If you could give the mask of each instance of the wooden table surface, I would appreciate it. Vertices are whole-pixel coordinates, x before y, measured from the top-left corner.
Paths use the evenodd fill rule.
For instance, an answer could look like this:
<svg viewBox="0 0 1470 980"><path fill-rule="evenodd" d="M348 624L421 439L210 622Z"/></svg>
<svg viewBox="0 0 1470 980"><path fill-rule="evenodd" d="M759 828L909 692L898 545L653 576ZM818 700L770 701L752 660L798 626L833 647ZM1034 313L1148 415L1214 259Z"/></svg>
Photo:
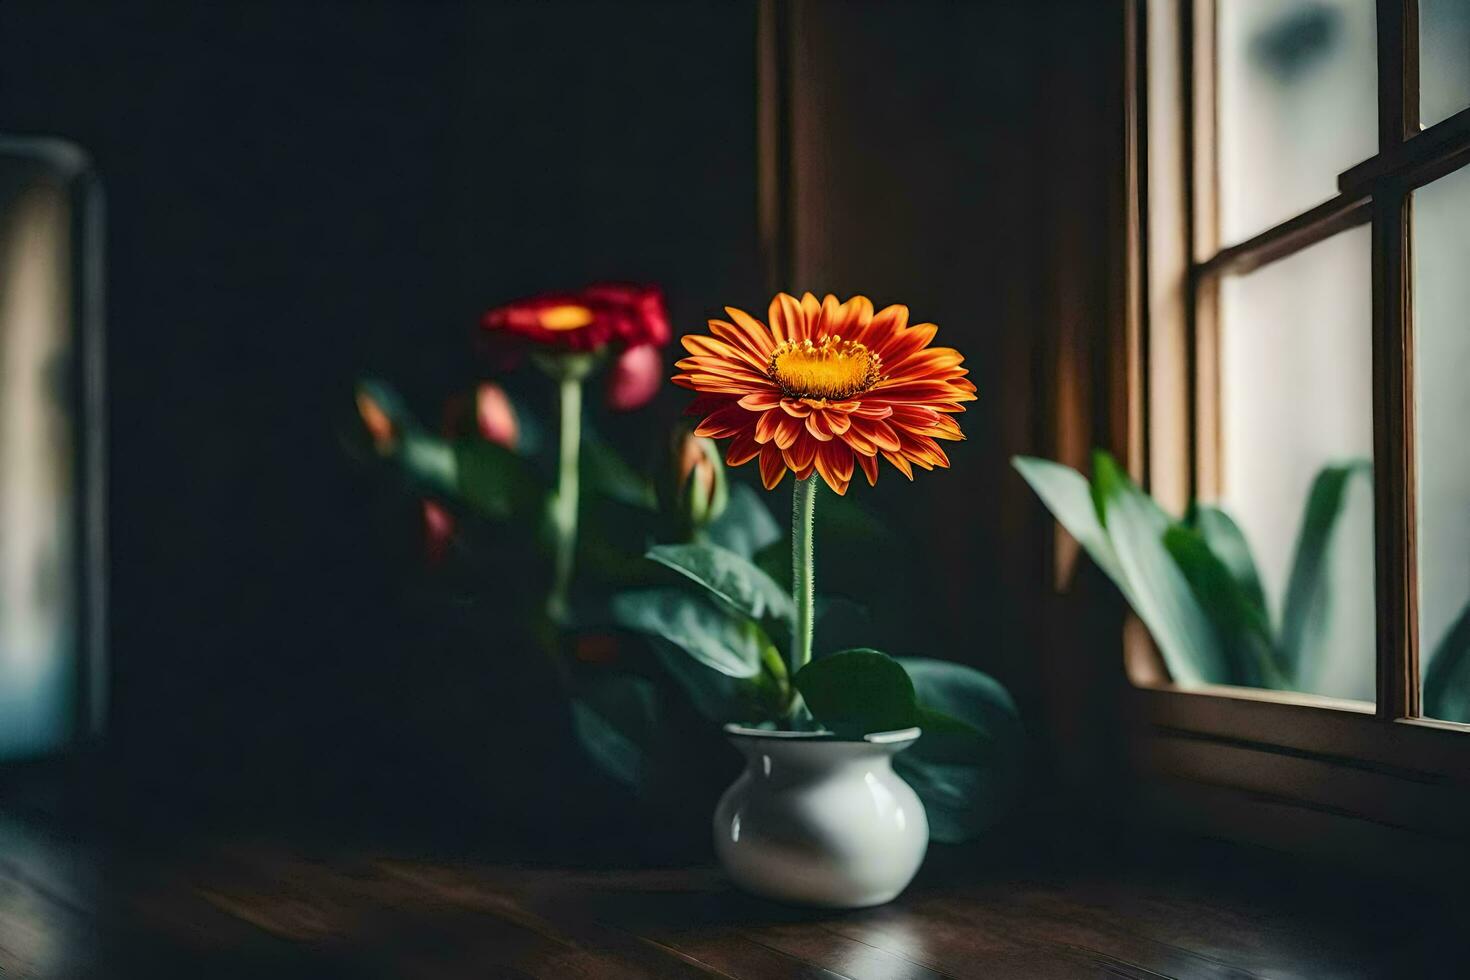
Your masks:
<svg viewBox="0 0 1470 980"><path fill-rule="evenodd" d="M922 876L900 900L884 908L844 914L789 910L735 893L712 867L625 870L540 866L387 846L293 845L249 836L122 845L59 830L53 822L0 814L0 978L17 978L471 978L971 978L1037 980L1084 977L1279 978L1458 976L1465 961L1448 948L1460 930L1449 905L1405 898L1414 890L1298 866L1289 859L1217 844L1108 846L1048 831L1041 848L932 849Z"/></svg>

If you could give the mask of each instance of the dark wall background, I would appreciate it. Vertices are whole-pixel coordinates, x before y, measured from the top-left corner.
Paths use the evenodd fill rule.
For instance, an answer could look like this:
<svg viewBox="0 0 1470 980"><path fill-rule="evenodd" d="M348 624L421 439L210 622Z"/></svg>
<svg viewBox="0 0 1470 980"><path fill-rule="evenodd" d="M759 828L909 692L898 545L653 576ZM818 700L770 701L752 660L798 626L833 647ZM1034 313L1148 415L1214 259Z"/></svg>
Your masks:
<svg viewBox="0 0 1470 980"><path fill-rule="evenodd" d="M474 374L468 345L479 310L513 295L600 278L652 279L666 285L677 322L695 324L711 301L760 301L755 226L753 3L129 3L24 0L0 5L0 129L68 137L92 153L106 190L114 737L185 779L226 775L253 759L312 751L308 743L354 723L346 701L395 640L381 555L364 544L363 491L337 440L356 375L373 370L426 397Z"/></svg>
<svg viewBox="0 0 1470 980"><path fill-rule="evenodd" d="M756 228L756 2L576 3L131 3L13 0L0 6L0 130L66 136L93 154L108 196L107 266L114 738L156 781L229 783L289 758L306 773L351 751L364 712L392 711L415 677L439 671L393 603L397 582L364 531L375 516L338 441L358 374L383 373L426 402L477 371L466 345L478 311L510 296L602 277L663 282L679 329L698 329L719 304L766 306ZM1012 452L1049 452L1058 322L1093 323L1109 315L1110 203L1119 181L1121 5L1077 0L883 3L792 0L791 130L795 281L778 285L906 302L967 354L982 398L963 419L970 440L954 451L955 469L907 484L890 469L866 502L900 530L897 565L845 563L877 585L875 635L892 651L960 658L996 673L1018 694L1034 732L1086 728L1074 711L1087 678L1043 650L1049 526L1007 466Z"/></svg>

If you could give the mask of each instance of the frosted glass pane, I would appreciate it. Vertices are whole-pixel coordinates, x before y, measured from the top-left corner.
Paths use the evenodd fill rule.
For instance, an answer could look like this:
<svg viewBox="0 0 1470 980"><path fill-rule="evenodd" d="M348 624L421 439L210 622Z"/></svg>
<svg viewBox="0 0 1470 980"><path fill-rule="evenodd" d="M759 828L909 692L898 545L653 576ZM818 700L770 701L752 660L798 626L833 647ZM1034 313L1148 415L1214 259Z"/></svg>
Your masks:
<svg viewBox="0 0 1470 980"><path fill-rule="evenodd" d="M1220 356L1223 505L1242 527L1256 559L1274 631L1280 633L1284 601L1306 503L1315 478L1325 465L1372 459L1370 231L1361 226L1243 276L1224 279L1220 288ZM1365 468L1350 480L1328 553L1328 599L1287 685L1292 690L1369 701L1375 698L1374 565L1371 479Z"/></svg>
<svg viewBox="0 0 1470 980"><path fill-rule="evenodd" d="M33 159L8 157L0 148L0 759L35 756L60 747L71 737L77 671L78 626L73 415L69 385L73 339L71 315L71 203L67 189Z"/></svg>
<svg viewBox="0 0 1470 980"><path fill-rule="evenodd" d="M1413 203L1418 445L1419 453L1419 580L1421 669L1425 671L1424 710L1428 716L1457 721L1470 721L1470 677L1453 672L1435 677L1436 656L1453 656L1455 644L1448 641L1452 626L1470 601L1470 441L1466 437L1466 420L1470 418L1470 275L1470 171L1461 170L1416 191Z"/></svg>
<svg viewBox="0 0 1470 980"><path fill-rule="evenodd" d="M1226 244L1236 243L1336 195L1337 174L1377 153L1376 31L1373 0L1226 0L1217 4L1219 144L1221 236Z"/></svg>
<svg viewBox="0 0 1470 980"><path fill-rule="evenodd" d="M1421 123L1427 126L1440 121L1470 105L1470 0L1419 0L1421 113Z"/></svg>

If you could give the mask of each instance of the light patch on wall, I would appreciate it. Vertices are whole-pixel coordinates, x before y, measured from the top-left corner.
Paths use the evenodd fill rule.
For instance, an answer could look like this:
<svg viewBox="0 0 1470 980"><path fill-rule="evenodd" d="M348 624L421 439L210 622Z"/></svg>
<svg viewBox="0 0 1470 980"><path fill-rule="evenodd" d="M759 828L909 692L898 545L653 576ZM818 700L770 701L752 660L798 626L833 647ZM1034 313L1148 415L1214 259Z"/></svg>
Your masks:
<svg viewBox="0 0 1470 980"><path fill-rule="evenodd" d="M4 188L0 218L0 758L31 757L59 748L70 737L74 709L78 611L76 607L74 429L68 393L68 367L72 345L70 236L71 210L66 189L53 181L35 179L33 171L20 177L28 186Z"/></svg>

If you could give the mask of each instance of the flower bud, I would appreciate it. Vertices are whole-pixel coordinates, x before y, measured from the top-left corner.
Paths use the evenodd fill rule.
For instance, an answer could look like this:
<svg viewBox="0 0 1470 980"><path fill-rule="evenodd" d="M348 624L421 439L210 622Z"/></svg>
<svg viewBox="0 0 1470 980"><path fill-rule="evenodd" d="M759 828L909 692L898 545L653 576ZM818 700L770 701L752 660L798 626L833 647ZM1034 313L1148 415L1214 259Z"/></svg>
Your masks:
<svg viewBox="0 0 1470 980"><path fill-rule="evenodd" d="M476 393L476 422L479 433L485 440L514 451L519 443L519 425L512 403L503 389L497 384L486 382L478 386Z"/></svg>
<svg viewBox="0 0 1470 980"><path fill-rule="evenodd" d="M649 343L627 348L617 358L608 374L606 386L607 405L615 411L630 411L641 407L649 402L657 393L663 380L663 363L657 347Z"/></svg>
<svg viewBox="0 0 1470 980"><path fill-rule="evenodd" d="M372 396L360 388L356 394L356 406L364 426L370 437L376 450L381 454L391 453L395 443L395 428L389 416Z"/></svg>
<svg viewBox="0 0 1470 980"><path fill-rule="evenodd" d="M696 436L686 431L675 439L676 473L674 502L684 523L692 530L701 529L720 516L726 507L728 495L723 461L713 440Z"/></svg>
<svg viewBox="0 0 1470 980"><path fill-rule="evenodd" d="M425 498L422 502L425 560L430 566L440 564L446 556L455 530L455 522L453 517L442 505Z"/></svg>

